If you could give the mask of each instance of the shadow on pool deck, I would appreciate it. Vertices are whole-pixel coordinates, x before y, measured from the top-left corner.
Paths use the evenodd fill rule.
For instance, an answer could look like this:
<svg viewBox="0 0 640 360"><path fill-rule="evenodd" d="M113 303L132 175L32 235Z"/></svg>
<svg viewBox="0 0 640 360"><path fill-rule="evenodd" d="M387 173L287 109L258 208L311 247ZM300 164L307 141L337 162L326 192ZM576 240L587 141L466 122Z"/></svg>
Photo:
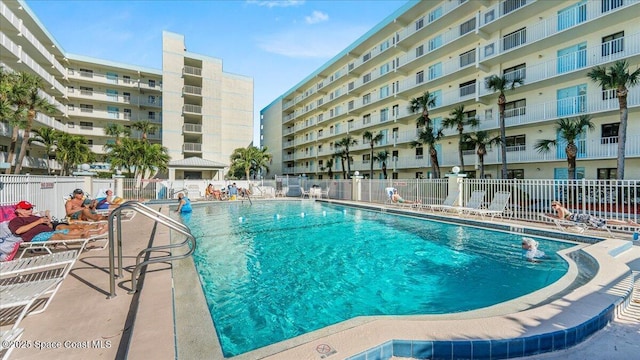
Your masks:
<svg viewBox="0 0 640 360"><path fill-rule="evenodd" d="M179 260L174 264L162 263L149 266L141 280L142 291L135 295L128 295L131 267L138 252L147 246L154 227L152 221L142 216L137 216L133 221L123 224L123 239L125 271L125 278L118 280L117 296L111 300L106 298L109 292L108 249L83 253L49 307L44 313L26 317L19 326L26 328L21 340L30 348L14 350L10 359L135 359L175 359L177 352L175 348L173 289L172 278L174 271L181 267L189 267L190 260ZM611 359L632 359L640 352L640 304L632 302L632 306L615 321L581 344L566 350L534 356L528 359L544 359L563 358L575 360L593 357ZM180 359L217 358L209 353L198 351L199 341L206 339L215 343L215 332L197 330L192 339L181 339ZM617 256L615 261L627 264L635 273L640 272L640 247L637 245ZM156 246L169 243L169 230L161 225L157 227L153 241ZM283 352L265 356L274 359L298 360L302 358L319 359L319 355L314 357L298 357L292 353ZM341 347L340 352L332 355L330 359L342 359L360 352ZM201 296L199 285L188 284L196 297ZM39 346L59 346L59 348L36 349ZM500 329L489 331L499 338ZM178 296L189 297L189 292L183 292ZM640 296L636 290L635 299L640 301ZM360 337L368 336L364 332Z"/></svg>

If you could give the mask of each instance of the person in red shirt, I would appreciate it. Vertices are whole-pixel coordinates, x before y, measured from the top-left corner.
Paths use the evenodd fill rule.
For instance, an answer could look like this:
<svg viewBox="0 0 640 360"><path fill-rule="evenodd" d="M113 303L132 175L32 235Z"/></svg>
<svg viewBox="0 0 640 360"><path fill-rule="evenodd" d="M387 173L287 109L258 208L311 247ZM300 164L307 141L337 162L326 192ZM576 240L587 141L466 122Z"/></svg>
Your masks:
<svg viewBox="0 0 640 360"><path fill-rule="evenodd" d="M51 240L68 240L85 238L95 234L102 234L106 232L107 228L102 224L96 225L90 224L86 225L76 224L72 225L66 224L58 224L55 227L50 218L45 216L41 217L33 214L33 205L26 201L20 201L16 206L15 212L17 216L9 222L9 228L12 233L21 237L24 242L35 242Z"/></svg>

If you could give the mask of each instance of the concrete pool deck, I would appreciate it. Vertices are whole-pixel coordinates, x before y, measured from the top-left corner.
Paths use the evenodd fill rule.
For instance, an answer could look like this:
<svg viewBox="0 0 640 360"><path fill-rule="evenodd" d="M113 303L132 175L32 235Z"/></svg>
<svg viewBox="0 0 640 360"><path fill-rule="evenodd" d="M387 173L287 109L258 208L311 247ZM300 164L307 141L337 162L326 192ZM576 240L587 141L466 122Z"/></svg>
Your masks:
<svg viewBox="0 0 640 360"><path fill-rule="evenodd" d="M30 344L30 348L13 350L10 359L147 359L217 359L221 358L211 320L201 313L203 297L197 279L193 275L191 259L179 260L173 264L162 263L149 266L142 279L142 290L135 295L127 295L131 266L137 253L148 246L153 230L153 221L138 215L133 221L123 224L125 264L125 279L118 279L117 297L109 300L108 250L90 251L82 254L49 307L44 313L27 317L19 325L26 329L21 340ZM464 319L427 316L410 318L392 317L355 319L239 356L233 359L321 359L324 351L329 350L323 358L345 360L393 339L501 339L542 333L579 322L589 314L596 313L630 289L631 285L625 276L629 271L640 272L640 248L637 244L626 249L624 240L609 240L598 245L583 246L592 256L603 259L603 264L592 284L575 290L552 302L527 310L535 301L513 305L526 309L519 311L493 309L495 314L483 314ZM580 359L591 357L613 359L630 359L640 354L640 302L640 296L637 289L629 300L630 305L607 326L583 342L568 349L533 356L528 358L543 359L563 358ZM169 230L159 225L153 237L154 245L169 243ZM56 346L59 341L61 348L36 349L36 345ZM613 249L623 249L614 258L608 253ZM173 297L175 293L178 306L174 308ZM520 227L528 224L512 222ZM186 303L201 303L195 307Z"/></svg>

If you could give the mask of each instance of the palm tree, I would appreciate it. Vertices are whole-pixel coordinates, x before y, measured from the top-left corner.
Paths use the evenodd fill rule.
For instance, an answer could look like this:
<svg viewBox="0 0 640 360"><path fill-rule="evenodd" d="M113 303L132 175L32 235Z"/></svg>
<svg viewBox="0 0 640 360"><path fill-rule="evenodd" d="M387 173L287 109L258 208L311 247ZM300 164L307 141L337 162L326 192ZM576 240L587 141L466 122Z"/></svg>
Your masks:
<svg viewBox="0 0 640 360"><path fill-rule="evenodd" d="M576 138L577 139L588 130L593 130L595 126L588 115L582 115L582 116L570 118L562 118L556 121L555 129L559 134L562 139L566 140L567 144L565 150L567 156L568 168L568 178L574 180L575 176L576 160L578 152L578 147L575 143ZM555 140L542 139L537 141L534 147L538 150L539 153L549 153L551 146L555 147L559 143Z"/></svg>
<svg viewBox="0 0 640 360"><path fill-rule="evenodd" d="M387 172L386 161L390 155L388 151L386 150L382 150L377 153L373 159L381 163L381 167L383 174L383 178L387 180Z"/></svg>
<svg viewBox="0 0 640 360"><path fill-rule="evenodd" d="M484 178L484 157L487 152L487 146L499 145L501 140L499 135L492 138L487 131L478 131L469 134L465 134L463 141L464 142L473 146L476 148L476 153L478 157L480 165L480 179Z"/></svg>
<svg viewBox="0 0 640 360"><path fill-rule="evenodd" d="M95 154L92 152L87 144L86 138L82 136L69 134L68 133L60 132L57 140L55 154L56 154L56 158L60 163L62 168L61 175L68 175L79 164L91 162L95 159Z"/></svg>
<svg viewBox="0 0 640 360"><path fill-rule="evenodd" d="M464 138L463 133L466 126L476 127L480 124L476 117L469 117L465 114L464 109L464 105L460 105L453 110L450 114L451 117L444 119L443 124L443 128L456 128L459 134L459 142L458 146L460 165L463 173L464 171L464 163L463 148Z"/></svg>
<svg viewBox="0 0 640 360"><path fill-rule="evenodd" d="M230 157L231 165L230 173L236 170L242 170L244 173L247 180L250 180L251 172L257 173L260 169L264 168L268 169L267 165L270 164L272 156L267 152L267 148L259 149L254 146L249 146L246 148L236 148Z"/></svg>
<svg viewBox="0 0 640 360"><path fill-rule="evenodd" d="M434 175L435 178L440 178L440 171L439 162L437 156L437 150L435 146L438 141L443 137L442 128L435 132L428 126L426 130L421 130L416 141L412 141L410 145L411 145L412 149L421 145L427 145L429 150L430 157Z"/></svg>
<svg viewBox="0 0 640 360"><path fill-rule="evenodd" d="M121 145L121 136L131 136L131 131L129 127L125 127L124 125L115 123L109 123L104 129L105 135L115 137L115 145Z"/></svg>
<svg viewBox="0 0 640 360"><path fill-rule="evenodd" d="M58 132L54 128L44 127L43 128L35 129L34 132L36 136L30 139L30 143L36 142L42 144L45 148L45 154L44 159L46 163L47 167L47 172L50 176L51 172L49 162L49 157L56 145L58 136Z"/></svg>
<svg viewBox="0 0 640 360"><path fill-rule="evenodd" d="M432 94L426 91L421 97L410 99L409 110L413 113L420 112L420 116L416 120L417 125L424 128L418 135L418 139L410 144L412 147L416 147L422 144L427 145L429 149L429 153L435 178L440 178L440 172L439 163L437 157L437 150L435 145L443 135L442 133L442 129L434 130L432 122L429 116L428 108L436 105L436 97Z"/></svg>
<svg viewBox="0 0 640 360"><path fill-rule="evenodd" d="M141 140L146 141L147 141L147 137L149 133L153 133L158 127L150 121L148 120L140 120L142 121L137 121L132 123L131 126L132 128L137 130L141 132Z"/></svg>
<svg viewBox="0 0 640 360"><path fill-rule="evenodd" d="M341 166L343 175L343 179L347 179L346 167L345 166L346 151L344 150L337 150L334 154L335 157L339 157L341 162ZM337 145L336 143L336 147L337 149Z"/></svg>
<svg viewBox="0 0 640 360"><path fill-rule="evenodd" d="M252 168L253 177L255 180L256 175L261 174L264 168L266 175L269 171L269 167L271 164L272 158L272 154L268 153L268 148L269 147L265 146L261 149L256 147L252 147L252 156L254 160Z"/></svg>
<svg viewBox="0 0 640 360"><path fill-rule="evenodd" d="M11 174L12 167L11 164L13 164L19 135L19 130L25 128L26 124L27 97L28 83L25 83L26 78L24 78L19 74L5 71L3 67L0 76L0 86L2 91L0 94L0 111L3 119L7 119L12 129L12 134L9 147L7 162L11 165L5 170L5 174Z"/></svg>
<svg viewBox="0 0 640 360"><path fill-rule="evenodd" d="M143 179L152 176L155 172L167 170L170 157L168 154L168 149L159 144L152 144L144 140L137 141L137 158L135 174L135 179Z"/></svg>
<svg viewBox="0 0 640 360"><path fill-rule="evenodd" d="M22 167L22 163L26 154L27 149L29 146L29 140L33 123L38 113L42 113L48 115L54 115L57 111L56 107L46 99L41 97L39 93L42 86L41 83L42 82L41 78L35 75L26 73L20 73L23 82L27 85L26 92L23 99L26 103L27 115L21 147L16 163L14 174L20 174Z"/></svg>
<svg viewBox="0 0 640 360"><path fill-rule="evenodd" d="M358 144L357 140L348 135L347 137L343 138L335 143L335 147L339 149L344 146L344 157L347 161L347 173L349 179L351 177L350 164L351 163L350 158L350 147ZM347 178L346 176L345 179Z"/></svg>
<svg viewBox="0 0 640 360"><path fill-rule="evenodd" d="M333 172L332 168L334 165L334 160L335 159L331 158L326 161L326 168L328 169L328 173L329 179L333 179Z"/></svg>
<svg viewBox="0 0 640 360"><path fill-rule="evenodd" d="M381 131L376 135L375 135L368 130L363 133L363 138L369 141L370 143L370 179L373 179L373 166L374 156L373 152L375 144L379 143L384 137L384 136Z"/></svg>
<svg viewBox="0 0 640 360"><path fill-rule="evenodd" d="M519 76L507 75L500 77L496 75L493 75L487 79L486 86L494 91L498 91L499 93L498 99L499 113L499 120L501 144L502 177L503 179L507 179L506 144L506 136L505 113L506 100L505 91L515 89L516 84L522 85L523 81Z"/></svg>
<svg viewBox="0 0 640 360"><path fill-rule="evenodd" d="M628 63L624 60L618 60L609 68L597 66L587 73L588 77L599 84L603 89L615 89L619 103L620 121L618 136L617 177L618 180L624 180L626 138L627 136L628 112L627 104L628 88L637 85L640 81L640 67L630 74L628 70Z"/></svg>

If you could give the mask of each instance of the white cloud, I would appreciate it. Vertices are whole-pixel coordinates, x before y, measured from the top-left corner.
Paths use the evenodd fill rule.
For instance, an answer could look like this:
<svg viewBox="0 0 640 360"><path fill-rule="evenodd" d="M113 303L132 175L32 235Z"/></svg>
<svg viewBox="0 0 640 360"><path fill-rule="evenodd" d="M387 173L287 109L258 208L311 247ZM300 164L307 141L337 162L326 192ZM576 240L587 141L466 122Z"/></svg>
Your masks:
<svg viewBox="0 0 640 360"><path fill-rule="evenodd" d="M284 7L299 6L304 4L305 0L247 0L247 3L270 8L277 7Z"/></svg>
<svg viewBox="0 0 640 360"><path fill-rule="evenodd" d="M265 51L283 56L295 58L321 58L328 59L336 55L368 30L369 27L348 25L335 25L322 28L317 27L296 29L288 29L277 33L265 35L257 39L258 47Z"/></svg>
<svg viewBox="0 0 640 360"><path fill-rule="evenodd" d="M328 14L315 10L312 14L311 16L307 16L306 15L305 20L307 24L314 24L322 22L327 21L329 18Z"/></svg>

